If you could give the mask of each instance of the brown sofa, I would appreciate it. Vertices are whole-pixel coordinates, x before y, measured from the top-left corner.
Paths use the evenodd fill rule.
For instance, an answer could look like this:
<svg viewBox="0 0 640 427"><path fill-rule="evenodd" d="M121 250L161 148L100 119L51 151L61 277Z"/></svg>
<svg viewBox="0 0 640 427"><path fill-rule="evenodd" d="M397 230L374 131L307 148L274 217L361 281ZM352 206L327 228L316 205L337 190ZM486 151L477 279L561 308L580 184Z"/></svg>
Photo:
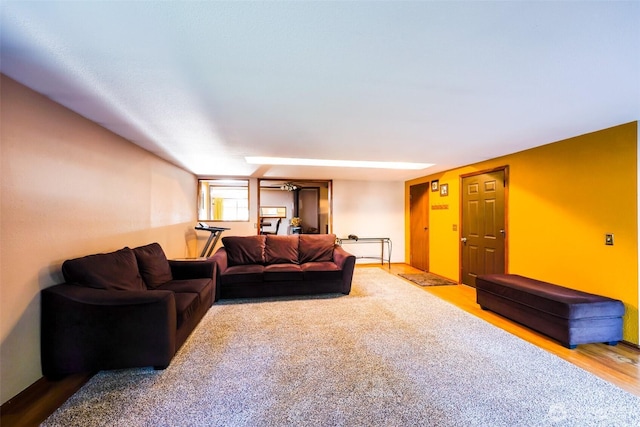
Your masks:
<svg viewBox="0 0 640 427"><path fill-rule="evenodd" d="M222 238L223 246L210 258L216 262L216 299L282 296L333 293L349 294L355 265L355 257L336 244L336 238L334 234L233 236Z"/></svg>
<svg viewBox="0 0 640 427"><path fill-rule="evenodd" d="M215 292L214 274L215 264L210 261L168 261L159 243L152 244L132 249L126 248L110 253L92 255L65 261L61 269L66 282L44 289L41 293L41 354L43 375L54 378L77 372L92 372L100 370L150 366L160 369L167 367L174 355L213 303Z"/></svg>

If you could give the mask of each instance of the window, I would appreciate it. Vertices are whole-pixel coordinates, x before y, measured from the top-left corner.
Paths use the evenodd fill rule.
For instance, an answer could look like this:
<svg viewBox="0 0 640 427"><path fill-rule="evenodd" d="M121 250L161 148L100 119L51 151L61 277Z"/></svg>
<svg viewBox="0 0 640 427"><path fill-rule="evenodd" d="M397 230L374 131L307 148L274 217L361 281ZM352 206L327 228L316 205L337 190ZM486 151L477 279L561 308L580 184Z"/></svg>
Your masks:
<svg viewBox="0 0 640 427"><path fill-rule="evenodd" d="M199 193L198 220L211 221L249 221L249 184L248 180L232 179L210 179L208 180L199 180Z"/></svg>

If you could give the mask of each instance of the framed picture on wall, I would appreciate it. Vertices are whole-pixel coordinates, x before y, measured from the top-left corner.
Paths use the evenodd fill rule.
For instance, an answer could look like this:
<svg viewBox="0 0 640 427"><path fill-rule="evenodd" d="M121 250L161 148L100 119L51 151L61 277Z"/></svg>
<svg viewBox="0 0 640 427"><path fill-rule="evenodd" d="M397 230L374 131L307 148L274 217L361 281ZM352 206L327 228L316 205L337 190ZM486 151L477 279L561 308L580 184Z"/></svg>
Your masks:
<svg viewBox="0 0 640 427"><path fill-rule="evenodd" d="M448 184L443 184L441 185L440 186L440 196L448 196Z"/></svg>
<svg viewBox="0 0 640 427"><path fill-rule="evenodd" d="M434 192L438 191L439 187L439 182L438 180L435 180L431 181L431 191Z"/></svg>

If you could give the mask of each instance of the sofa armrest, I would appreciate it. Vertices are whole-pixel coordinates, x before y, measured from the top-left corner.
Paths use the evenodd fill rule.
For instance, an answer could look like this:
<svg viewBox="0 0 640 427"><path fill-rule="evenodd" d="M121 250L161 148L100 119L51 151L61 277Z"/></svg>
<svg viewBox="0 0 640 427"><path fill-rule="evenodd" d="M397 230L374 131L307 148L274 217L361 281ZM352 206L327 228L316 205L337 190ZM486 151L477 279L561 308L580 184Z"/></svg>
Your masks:
<svg viewBox="0 0 640 427"><path fill-rule="evenodd" d="M41 290L41 357L43 374L50 378L58 378L68 374L82 372L94 372L98 370L148 366L167 367L176 351L176 330L177 326L175 298L173 292L164 290L122 291L113 291L97 289L68 284L60 284Z"/></svg>
<svg viewBox="0 0 640 427"><path fill-rule="evenodd" d="M174 280L185 280L201 278L214 278L215 270L215 263L210 259L202 260L169 260L169 264L171 269L172 275Z"/></svg>
<svg viewBox="0 0 640 427"><path fill-rule="evenodd" d="M228 256L225 247L220 247L209 260L213 261L215 265L214 278L214 282L215 290L216 294L214 300L218 301L220 297L220 293L221 289L220 284L220 275L227 269L228 265Z"/></svg>
<svg viewBox="0 0 640 427"><path fill-rule="evenodd" d="M227 269L228 265L228 256L225 247L220 247L209 260L212 260L216 265L218 272L223 272Z"/></svg>
<svg viewBox="0 0 640 427"><path fill-rule="evenodd" d="M350 261L350 256L352 259L355 266L355 256L345 251L343 247L339 245L335 245L333 255L333 261L339 268L344 269L345 265Z"/></svg>
<svg viewBox="0 0 640 427"><path fill-rule="evenodd" d="M352 280L355 267L356 257L343 249L339 244L334 247L333 257L336 264L342 271L343 286L342 293L345 294L349 294L351 289Z"/></svg>

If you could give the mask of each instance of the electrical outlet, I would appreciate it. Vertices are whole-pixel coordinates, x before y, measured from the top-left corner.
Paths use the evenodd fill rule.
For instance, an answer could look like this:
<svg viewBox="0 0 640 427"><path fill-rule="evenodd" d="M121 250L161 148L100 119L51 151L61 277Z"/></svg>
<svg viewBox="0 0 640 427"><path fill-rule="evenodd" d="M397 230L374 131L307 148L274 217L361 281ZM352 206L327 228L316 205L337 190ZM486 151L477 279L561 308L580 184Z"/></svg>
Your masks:
<svg viewBox="0 0 640 427"><path fill-rule="evenodd" d="M610 233L606 233L608 234L605 234L605 245L613 246L614 244L614 235Z"/></svg>

